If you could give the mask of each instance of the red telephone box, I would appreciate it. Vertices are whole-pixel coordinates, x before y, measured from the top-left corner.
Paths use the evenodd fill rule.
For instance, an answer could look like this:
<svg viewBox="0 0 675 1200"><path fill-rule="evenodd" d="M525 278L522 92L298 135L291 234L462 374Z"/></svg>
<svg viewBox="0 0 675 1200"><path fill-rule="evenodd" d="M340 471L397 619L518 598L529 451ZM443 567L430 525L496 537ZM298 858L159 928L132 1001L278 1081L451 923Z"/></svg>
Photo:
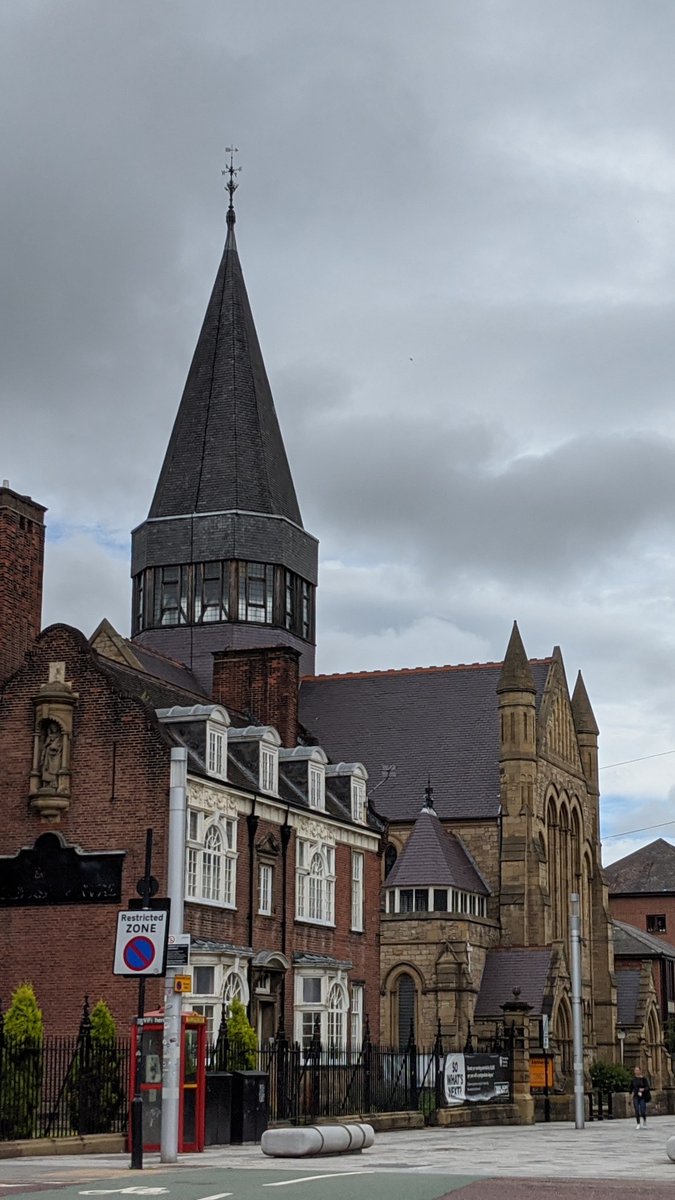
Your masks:
<svg viewBox="0 0 675 1200"><path fill-rule="evenodd" d="M206 1069L206 1025L204 1017L196 1013L182 1014L181 1026L180 1087L178 1145L178 1152L202 1151L204 1147ZM140 1093L142 1098L143 1134L143 1151L160 1150L161 1135L162 1081L164 1018L162 1011L146 1015L140 1026L135 1023L132 1029L130 1077L130 1098L134 1096L136 1088L137 1052L140 1038Z"/></svg>

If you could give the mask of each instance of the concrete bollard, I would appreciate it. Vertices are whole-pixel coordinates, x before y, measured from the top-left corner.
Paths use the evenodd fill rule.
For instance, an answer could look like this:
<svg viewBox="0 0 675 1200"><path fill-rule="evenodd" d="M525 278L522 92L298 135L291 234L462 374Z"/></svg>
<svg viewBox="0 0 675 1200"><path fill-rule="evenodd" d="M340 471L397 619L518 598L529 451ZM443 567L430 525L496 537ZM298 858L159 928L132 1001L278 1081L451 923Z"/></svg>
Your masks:
<svg viewBox="0 0 675 1200"><path fill-rule="evenodd" d="M345 1124L268 1129L262 1134L261 1149L265 1155L277 1157L294 1157L313 1156L357 1152L374 1144L374 1129L368 1124L356 1122Z"/></svg>
<svg viewBox="0 0 675 1200"><path fill-rule="evenodd" d="M675 1136L672 1136L667 1139L666 1146L666 1151L668 1156L671 1161L675 1162Z"/></svg>

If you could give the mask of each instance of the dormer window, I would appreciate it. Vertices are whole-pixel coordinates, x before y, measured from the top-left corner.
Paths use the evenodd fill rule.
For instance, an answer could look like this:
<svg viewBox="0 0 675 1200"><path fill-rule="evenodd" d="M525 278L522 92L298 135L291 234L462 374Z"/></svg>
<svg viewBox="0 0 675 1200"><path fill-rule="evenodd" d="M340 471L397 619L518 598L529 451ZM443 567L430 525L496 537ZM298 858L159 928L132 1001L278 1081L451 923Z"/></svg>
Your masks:
<svg viewBox="0 0 675 1200"><path fill-rule="evenodd" d="M361 823L365 823L366 817L366 786L365 781L356 778L352 778L351 783L351 803L352 819L357 822Z"/></svg>
<svg viewBox="0 0 675 1200"><path fill-rule="evenodd" d="M225 727L220 727L209 722L207 726L207 749L206 762L208 774L221 779L226 778L227 748L227 732Z"/></svg>
<svg viewBox="0 0 675 1200"><path fill-rule="evenodd" d="M310 762L308 772L308 798L310 808L323 810L325 806L325 776L323 767Z"/></svg>
<svg viewBox="0 0 675 1200"><path fill-rule="evenodd" d="M261 791L276 795L278 791L278 753L276 748L261 745L260 752L260 785Z"/></svg>

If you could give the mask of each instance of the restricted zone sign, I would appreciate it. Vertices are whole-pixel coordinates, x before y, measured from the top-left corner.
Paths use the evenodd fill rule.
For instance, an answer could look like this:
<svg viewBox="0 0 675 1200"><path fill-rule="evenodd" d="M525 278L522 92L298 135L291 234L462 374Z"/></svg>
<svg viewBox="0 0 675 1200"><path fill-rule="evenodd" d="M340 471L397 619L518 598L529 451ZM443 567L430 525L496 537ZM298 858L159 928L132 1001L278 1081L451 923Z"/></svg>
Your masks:
<svg viewBox="0 0 675 1200"><path fill-rule="evenodd" d="M132 910L118 913L117 928L113 969L114 975L137 976L151 975L160 976L165 975L168 936L169 914L166 910Z"/></svg>

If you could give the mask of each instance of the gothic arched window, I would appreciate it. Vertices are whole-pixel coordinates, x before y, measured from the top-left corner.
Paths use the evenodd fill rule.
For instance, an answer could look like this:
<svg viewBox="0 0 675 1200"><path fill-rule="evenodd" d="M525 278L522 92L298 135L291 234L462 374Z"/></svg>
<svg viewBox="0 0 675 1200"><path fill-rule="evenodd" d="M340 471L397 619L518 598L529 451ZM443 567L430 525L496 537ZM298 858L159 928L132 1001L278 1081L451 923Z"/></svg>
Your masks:
<svg viewBox="0 0 675 1200"><path fill-rule="evenodd" d="M407 973L399 975L398 984L398 1040L400 1048L407 1046L412 1032L414 1037L415 1022L416 992L415 983L411 975Z"/></svg>

